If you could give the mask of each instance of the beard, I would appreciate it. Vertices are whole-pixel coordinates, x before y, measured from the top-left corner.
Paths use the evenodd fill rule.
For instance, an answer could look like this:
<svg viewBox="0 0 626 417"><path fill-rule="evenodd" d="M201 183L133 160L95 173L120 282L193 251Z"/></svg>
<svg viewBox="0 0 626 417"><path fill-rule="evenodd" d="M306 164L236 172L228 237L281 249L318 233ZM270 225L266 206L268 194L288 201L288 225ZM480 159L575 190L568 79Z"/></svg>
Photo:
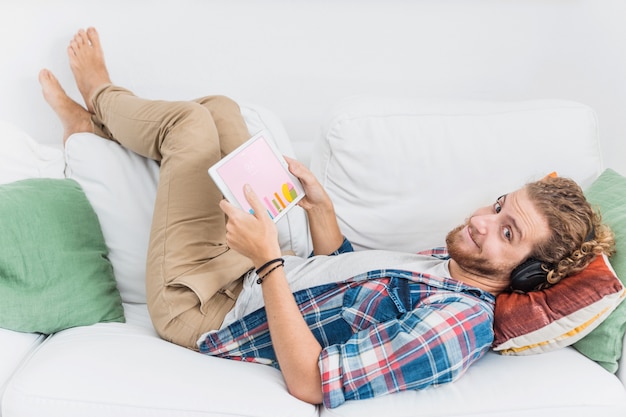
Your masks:
<svg viewBox="0 0 626 417"><path fill-rule="evenodd" d="M497 281L508 280L514 267L502 263L492 259L488 259L479 252L470 252L464 246L464 240L463 238L464 230L467 224L463 224L450 231L446 237L446 243L449 255L462 269L475 275L492 278Z"/></svg>

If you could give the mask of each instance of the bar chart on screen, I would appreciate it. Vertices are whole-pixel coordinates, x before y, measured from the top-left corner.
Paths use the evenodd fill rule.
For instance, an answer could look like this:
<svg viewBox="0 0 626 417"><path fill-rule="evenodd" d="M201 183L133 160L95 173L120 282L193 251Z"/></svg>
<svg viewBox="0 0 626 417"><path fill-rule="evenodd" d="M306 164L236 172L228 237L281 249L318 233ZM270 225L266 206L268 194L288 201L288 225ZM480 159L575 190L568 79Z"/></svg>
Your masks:
<svg viewBox="0 0 626 417"><path fill-rule="evenodd" d="M282 184L280 191L274 192L272 195L263 197L263 200L268 210L269 215L272 219L279 215L282 211L288 207L289 203L293 202L298 197L298 193L293 183L288 182Z"/></svg>

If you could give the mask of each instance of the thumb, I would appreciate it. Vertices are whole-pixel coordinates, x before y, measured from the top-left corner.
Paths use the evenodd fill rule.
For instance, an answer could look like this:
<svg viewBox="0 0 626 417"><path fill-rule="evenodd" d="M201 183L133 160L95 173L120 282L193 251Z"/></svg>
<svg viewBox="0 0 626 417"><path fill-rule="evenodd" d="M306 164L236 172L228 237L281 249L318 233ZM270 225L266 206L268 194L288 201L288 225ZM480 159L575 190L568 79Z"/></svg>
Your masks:
<svg viewBox="0 0 626 417"><path fill-rule="evenodd" d="M231 217L236 207L231 204L228 200L224 199L223 199L219 202L219 206L224 213L228 216Z"/></svg>

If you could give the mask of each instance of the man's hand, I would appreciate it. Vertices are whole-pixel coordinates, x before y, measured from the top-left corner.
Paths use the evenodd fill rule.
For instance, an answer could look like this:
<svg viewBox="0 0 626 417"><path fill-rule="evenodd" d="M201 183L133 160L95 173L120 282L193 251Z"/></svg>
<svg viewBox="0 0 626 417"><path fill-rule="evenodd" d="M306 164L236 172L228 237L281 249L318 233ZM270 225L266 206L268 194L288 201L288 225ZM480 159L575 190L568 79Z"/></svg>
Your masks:
<svg viewBox="0 0 626 417"><path fill-rule="evenodd" d="M298 203L307 213L313 249L315 255L327 255L332 253L340 247L344 239L337 222L333 204L329 196L312 172L299 162L293 159L285 157L289 165L289 169L292 174L299 178L304 188L306 196Z"/></svg>
<svg viewBox="0 0 626 417"><path fill-rule="evenodd" d="M266 210L250 186L246 185L244 188L244 194L255 214L250 214L235 206L226 200L220 201L220 207L228 217L226 228L226 241L228 246L252 260L256 268L269 260L280 257L281 253L278 241L278 236L276 227Z"/></svg>
<svg viewBox="0 0 626 417"><path fill-rule="evenodd" d="M298 203L302 208L308 212L314 209L325 210L332 209L332 202L325 190L311 171L298 161L289 157L285 157L285 159L288 163L289 171L299 179L303 186L305 193L305 197Z"/></svg>

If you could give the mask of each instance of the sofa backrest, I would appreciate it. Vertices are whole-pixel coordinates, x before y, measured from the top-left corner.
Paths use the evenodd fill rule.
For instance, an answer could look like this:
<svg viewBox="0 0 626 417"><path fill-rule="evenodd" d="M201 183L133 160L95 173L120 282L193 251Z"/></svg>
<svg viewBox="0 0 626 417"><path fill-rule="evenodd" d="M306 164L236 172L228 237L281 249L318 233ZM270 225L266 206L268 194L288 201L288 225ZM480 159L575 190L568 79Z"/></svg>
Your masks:
<svg viewBox="0 0 626 417"><path fill-rule="evenodd" d="M386 97L360 96L345 99L333 109L323 129L321 140L311 158L311 167L333 198L342 229L357 249L386 249L412 252L443 245L446 233L465 219L477 208L493 203L496 198L555 171L562 176L571 177L585 188L603 171L595 112L587 106L573 102L549 100L512 102L446 101Z"/></svg>

